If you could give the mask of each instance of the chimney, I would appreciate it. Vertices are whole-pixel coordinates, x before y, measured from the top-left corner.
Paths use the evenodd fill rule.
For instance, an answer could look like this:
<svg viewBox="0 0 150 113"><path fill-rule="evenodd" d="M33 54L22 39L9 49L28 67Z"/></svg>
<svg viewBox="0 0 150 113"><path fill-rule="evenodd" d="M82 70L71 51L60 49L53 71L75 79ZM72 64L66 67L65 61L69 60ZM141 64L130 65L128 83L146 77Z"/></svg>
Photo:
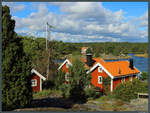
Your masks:
<svg viewBox="0 0 150 113"><path fill-rule="evenodd" d="M129 66L133 71L134 67L133 59L130 59L129 62Z"/></svg>
<svg viewBox="0 0 150 113"><path fill-rule="evenodd" d="M86 63L88 66L92 66L94 62L92 58L92 54L91 53L87 53L89 54L86 54Z"/></svg>
<svg viewBox="0 0 150 113"><path fill-rule="evenodd" d="M117 73L121 74L121 71L119 67L119 72Z"/></svg>

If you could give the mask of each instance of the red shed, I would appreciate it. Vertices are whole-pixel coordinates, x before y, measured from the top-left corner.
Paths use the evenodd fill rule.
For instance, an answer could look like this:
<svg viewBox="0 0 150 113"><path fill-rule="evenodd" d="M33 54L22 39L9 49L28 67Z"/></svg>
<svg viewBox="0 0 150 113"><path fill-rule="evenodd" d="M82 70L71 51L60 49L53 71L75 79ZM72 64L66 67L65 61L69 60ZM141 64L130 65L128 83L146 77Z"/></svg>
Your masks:
<svg viewBox="0 0 150 113"><path fill-rule="evenodd" d="M46 80L46 78L34 69L32 69L31 72L32 76L31 81L32 91L34 92L38 92L42 90L42 80Z"/></svg>
<svg viewBox="0 0 150 113"><path fill-rule="evenodd" d="M113 91L115 88L119 83L123 83L129 80L132 81L135 77L136 79L137 75L141 73L133 64L133 62L127 60L123 61L119 61L105 62L103 59L99 58L94 58L87 56L87 58L80 58L81 61L85 63L85 69L87 70L87 74L90 73L92 77L91 82L94 86L99 87L102 91L103 89L103 78L108 77L110 77L111 81L110 82L110 91ZM58 69L61 69L66 72L65 78L67 78L69 65L70 66L72 66L72 59L66 59ZM88 65L89 63L90 65L90 66ZM91 64L92 62L92 66ZM93 61L90 61L91 60ZM66 80L67 82L67 79Z"/></svg>

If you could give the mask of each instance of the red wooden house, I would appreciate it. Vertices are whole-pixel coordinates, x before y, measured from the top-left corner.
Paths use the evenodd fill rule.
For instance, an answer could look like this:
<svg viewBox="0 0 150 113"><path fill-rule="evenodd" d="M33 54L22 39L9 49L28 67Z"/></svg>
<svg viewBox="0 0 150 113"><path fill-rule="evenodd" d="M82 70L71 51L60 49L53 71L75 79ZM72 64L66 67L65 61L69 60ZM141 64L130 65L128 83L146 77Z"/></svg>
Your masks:
<svg viewBox="0 0 150 113"><path fill-rule="evenodd" d="M81 61L85 63L85 69L87 70L87 74L90 73L92 77L91 82L94 86L99 87L102 91L103 89L103 78L106 77L110 77L111 81L110 86L110 91L113 91L118 84L122 82L122 83L128 81L128 80L132 81L133 79L137 77L137 75L141 73L133 64L133 60L128 61L128 60L123 61L119 61L105 62L103 59L99 58L92 58L92 54L88 54L87 57L88 58L81 58ZM72 59L66 59L58 69L62 69L62 71L64 71L68 73L68 70L69 66L72 66ZM66 73L65 78L67 78L67 74ZM66 80L67 82L67 79Z"/></svg>
<svg viewBox="0 0 150 113"><path fill-rule="evenodd" d="M46 78L34 69L32 69L31 72L32 76L31 81L32 91L34 92L38 92L42 90L42 80L46 80Z"/></svg>

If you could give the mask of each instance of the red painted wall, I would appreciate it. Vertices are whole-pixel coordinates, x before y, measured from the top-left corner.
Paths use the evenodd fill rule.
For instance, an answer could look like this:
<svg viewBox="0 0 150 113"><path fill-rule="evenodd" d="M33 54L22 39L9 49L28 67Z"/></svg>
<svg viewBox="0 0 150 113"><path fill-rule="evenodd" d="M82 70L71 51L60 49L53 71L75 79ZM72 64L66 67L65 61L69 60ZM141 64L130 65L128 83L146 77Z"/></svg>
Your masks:
<svg viewBox="0 0 150 113"><path fill-rule="evenodd" d="M115 78L117 79L113 79L113 90L114 90L116 86L120 83L121 83L122 78ZM129 76L128 76L126 77L125 78L125 82L129 81ZM133 75L132 80L136 78L136 75Z"/></svg>
<svg viewBox="0 0 150 113"><path fill-rule="evenodd" d="M117 79L113 79L113 91L117 85L121 83L121 78L115 78Z"/></svg>
<svg viewBox="0 0 150 113"><path fill-rule="evenodd" d="M65 72L69 73L68 72L68 69L66 63L62 66L62 71ZM68 81L65 81L66 84L68 84ZM64 78L65 78L65 77L64 76Z"/></svg>
<svg viewBox="0 0 150 113"><path fill-rule="evenodd" d="M104 71L100 72L98 72L98 66L96 69L91 72L91 76L92 76L91 82L95 87L99 87L100 88L103 90L104 86L102 84L98 84L98 76L102 76L102 78L104 77L108 77L108 76ZM102 81L103 81L104 80L102 80Z"/></svg>
<svg viewBox="0 0 150 113"><path fill-rule="evenodd" d="M68 72L68 67L67 69L66 62L62 67L62 71Z"/></svg>
<svg viewBox="0 0 150 113"><path fill-rule="evenodd" d="M40 90L40 77L35 74L34 74L31 79L32 81L32 79L36 79L37 81L37 86L32 86L32 91L35 92L39 92Z"/></svg>

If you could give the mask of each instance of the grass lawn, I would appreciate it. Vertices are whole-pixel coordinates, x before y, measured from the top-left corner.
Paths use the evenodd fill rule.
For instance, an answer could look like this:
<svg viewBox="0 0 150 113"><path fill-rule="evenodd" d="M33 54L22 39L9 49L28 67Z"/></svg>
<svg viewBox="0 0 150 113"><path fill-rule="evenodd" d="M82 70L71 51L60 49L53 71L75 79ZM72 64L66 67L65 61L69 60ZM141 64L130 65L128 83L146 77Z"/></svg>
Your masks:
<svg viewBox="0 0 150 113"><path fill-rule="evenodd" d="M124 111L126 108L122 105L125 105L125 102L122 101L117 99L114 99L110 96L103 96L99 98L94 100L92 100L88 101L93 103L94 102L100 102L95 104L97 104L97 106L100 106L98 107L104 111Z"/></svg>
<svg viewBox="0 0 150 113"><path fill-rule="evenodd" d="M62 93L62 92L58 90L41 90L43 91L33 93L33 98L35 99L39 98L46 97L54 95L55 96L56 95L60 95L61 97Z"/></svg>

